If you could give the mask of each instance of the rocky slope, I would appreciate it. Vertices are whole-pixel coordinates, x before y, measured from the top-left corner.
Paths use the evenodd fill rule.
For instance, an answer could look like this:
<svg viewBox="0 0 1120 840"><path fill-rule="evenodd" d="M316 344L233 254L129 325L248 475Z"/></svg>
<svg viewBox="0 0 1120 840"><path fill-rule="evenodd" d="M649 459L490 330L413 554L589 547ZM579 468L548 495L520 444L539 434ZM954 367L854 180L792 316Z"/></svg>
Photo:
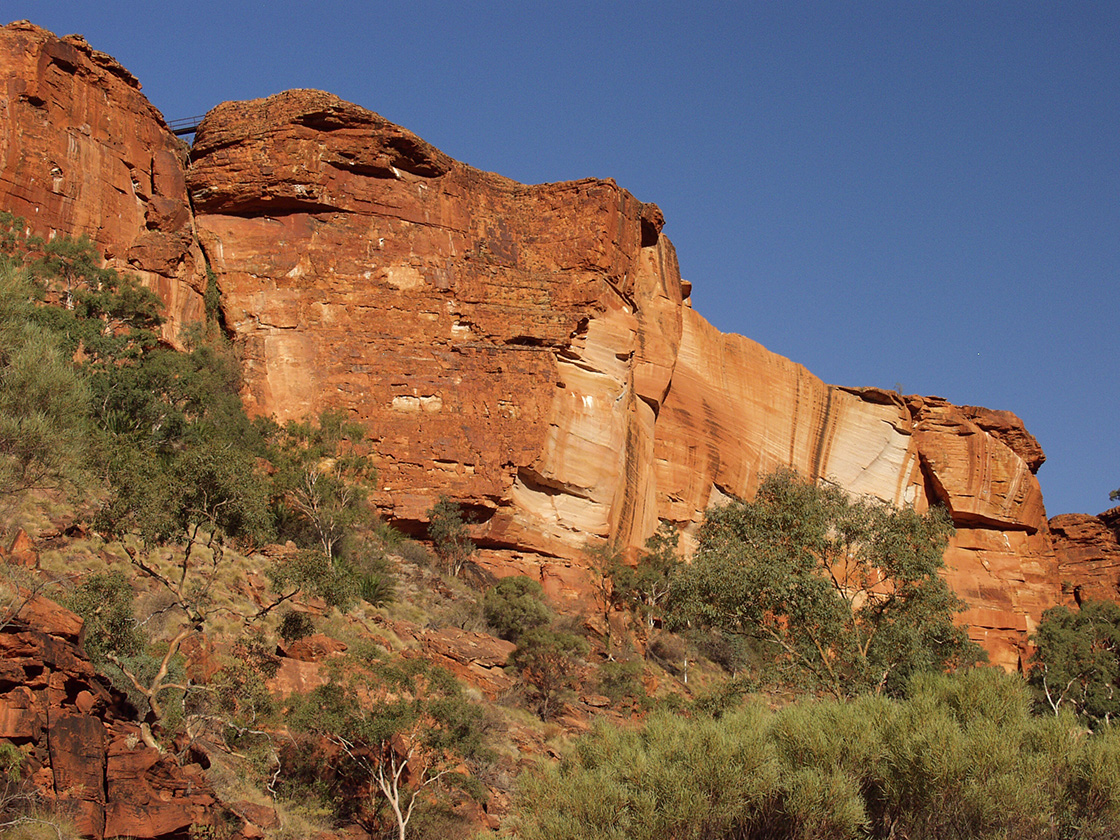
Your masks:
<svg viewBox="0 0 1120 840"><path fill-rule="evenodd" d="M554 597L576 604L590 594L585 548L611 539L635 552L663 518L692 534L706 507L729 495L750 497L763 474L782 465L893 504L947 504L959 529L948 559L950 582L971 607L965 618L998 664L1014 668L1040 611L1062 599L1058 563L1035 473L1045 456L1014 414L877 390L833 386L745 337L721 334L693 310L657 206L639 201L608 179L528 186L460 164L406 130L325 92L291 91L259 101L220 104L202 122L186 167L175 140L127 71L77 38L59 39L23 23L0 30L0 55L9 71L0 105L0 205L27 217L38 232L89 233L112 263L136 270L166 297L176 327L198 314L203 252L219 279L225 323L243 352L247 401L253 410L292 419L328 407L342 407L364 423L379 455L383 511L405 527L423 528L426 510L441 493L461 501L476 517L483 562L499 575L520 571L541 579Z"/></svg>
<svg viewBox="0 0 1120 840"><path fill-rule="evenodd" d="M181 765L171 756L144 746L134 711L121 693L107 688L79 646L82 619L47 599L27 591L13 617L0 622L0 736L18 748L25 764L24 785L52 804L56 812L66 816L82 836L94 838L126 836L140 838L175 837L204 833L221 811L199 765L185 762Z"/></svg>

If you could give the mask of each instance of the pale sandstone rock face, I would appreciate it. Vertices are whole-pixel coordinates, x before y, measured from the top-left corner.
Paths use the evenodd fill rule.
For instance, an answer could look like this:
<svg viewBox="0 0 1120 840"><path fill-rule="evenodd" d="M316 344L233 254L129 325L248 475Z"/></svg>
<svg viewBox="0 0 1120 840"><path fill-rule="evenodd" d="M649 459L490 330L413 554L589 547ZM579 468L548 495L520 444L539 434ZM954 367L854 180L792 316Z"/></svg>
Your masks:
<svg viewBox="0 0 1120 840"><path fill-rule="evenodd" d="M287 419L329 407L343 407L368 427L379 456L385 511L400 522L421 524L434 498L445 492L477 514L482 564L497 574L524 573L541 580L552 596L575 602L590 596L585 547L610 539L636 552L662 518L673 521L689 536L709 505L732 495L750 498L764 475L781 465L895 505L945 503L960 529L948 556L948 579L971 607L967 617L997 663L1012 668L1040 611L1060 598L1042 501L1034 471L1045 456L1015 415L878 390L834 387L745 337L721 334L691 308L660 213L606 180L526 186L457 163L405 130L321 91L291 91L265 100L221 105L199 127L189 179L200 238L219 276L228 325L244 347L249 405Z"/></svg>
<svg viewBox="0 0 1120 840"><path fill-rule="evenodd" d="M169 131L161 115L141 93L138 81L111 57L90 47L80 36L57 37L24 21L0 27L0 65L6 75L0 88L0 207L26 219L32 232L43 237L88 235L109 266L136 274L167 303L168 337L176 336L182 325L202 319L205 270L201 252L194 240L184 178L185 148Z"/></svg>

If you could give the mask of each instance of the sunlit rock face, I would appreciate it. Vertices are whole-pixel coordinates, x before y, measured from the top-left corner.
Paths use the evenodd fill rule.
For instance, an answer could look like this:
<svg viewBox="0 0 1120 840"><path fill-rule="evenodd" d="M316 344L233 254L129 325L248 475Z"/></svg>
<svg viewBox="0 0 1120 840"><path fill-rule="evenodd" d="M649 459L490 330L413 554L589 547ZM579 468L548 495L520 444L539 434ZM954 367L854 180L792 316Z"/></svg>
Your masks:
<svg viewBox="0 0 1120 840"><path fill-rule="evenodd" d="M186 147L172 135L158 111L145 98L136 79L114 59L90 47L79 35L61 38L23 21L0 27L0 67L5 75L0 88L0 208L25 218L32 232L42 237L87 235L110 266L133 273L158 292L167 305L167 337L178 336L182 326L202 318L205 267L193 234L184 177Z"/></svg>
<svg viewBox="0 0 1120 840"><path fill-rule="evenodd" d="M475 518L480 562L496 574L526 573L542 581L552 596L576 609L593 597L586 549L612 541L635 555L662 518L677 524L689 548L706 508L731 496L752 497L764 475L781 465L897 506L946 504L958 526L946 577L970 606L966 617L997 663L1014 668L1041 610L1061 599L1057 563L1035 474L1043 452L1013 414L880 390L829 386L802 367L741 336L721 334L693 309L658 207L640 201L608 179L528 186L464 165L376 114L319 91L291 91L262 100L220 104L201 124L189 157L124 69L77 38L60 39L22 22L0 30L6 78L0 102L0 205L30 219L37 233L88 234L114 266L135 270L165 297L172 317L169 335L201 316L205 252L221 289L223 318L244 360L244 399L252 411L289 419L341 407L365 425L380 463L379 507L402 527L423 530L428 508L443 493L461 502Z"/></svg>
<svg viewBox="0 0 1120 840"><path fill-rule="evenodd" d="M292 418L327 407L344 407L366 424L379 452L385 511L399 521L421 523L434 498L445 492L475 512L483 562L498 574L525 572L544 581L554 596L574 600L590 597L585 548L610 540L635 551L665 518L691 536L708 506L730 496L752 497L762 476L782 465L895 505L945 503L961 529L950 553L949 578L969 603L974 630L1002 665L1015 666L1021 643L1043 607L1059 598L1036 470L1043 453L1014 415L881 391L835 387L748 339L720 333L693 310L659 211L606 180L526 186L465 166L373 113L317 91L291 91L268 99L221 105L209 114L199 130L188 177L200 239L219 277L228 325L245 349L247 398L254 410Z"/></svg>

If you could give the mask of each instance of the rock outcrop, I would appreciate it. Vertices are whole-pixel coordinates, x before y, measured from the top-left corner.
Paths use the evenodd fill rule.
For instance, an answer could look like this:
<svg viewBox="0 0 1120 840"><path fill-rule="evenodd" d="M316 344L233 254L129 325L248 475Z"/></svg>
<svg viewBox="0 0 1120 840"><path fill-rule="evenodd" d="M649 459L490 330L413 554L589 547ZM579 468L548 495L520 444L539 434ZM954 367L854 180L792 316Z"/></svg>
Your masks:
<svg viewBox="0 0 1120 840"><path fill-rule="evenodd" d="M398 525L420 532L434 499L447 493L471 513L482 564L495 574L528 573L573 608L590 594L585 548L611 540L636 554L661 518L675 523L689 540L707 507L731 495L751 497L763 475L781 465L892 504L947 504L959 529L948 558L950 582L971 607L967 619L996 662L1011 668L1042 609L1062 599L1055 556L1035 473L1045 456L1014 414L872 389L835 387L745 337L721 334L693 310L660 211L605 179L529 186L466 166L371 112L319 91L291 91L262 100L222 104L209 113L197 133L185 179L192 207L186 208L173 138L123 70L85 45L18 24L5 28L0 47L13 56L4 107L13 115L0 159L0 203L67 233L90 233L117 260L143 267L182 321L199 289L197 245L185 232L192 227L219 281L225 322L244 358L245 398L251 410L287 419L339 407L364 424L380 463L380 506ZM67 166L97 160L97 180L53 182L38 170L70 149ZM185 244L155 275L135 243L151 233ZM122 201L121 222L103 220L106 208ZM157 196L183 211L158 213Z"/></svg>
<svg viewBox="0 0 1120 840"><path fill-rule="evenodd" d="M1049 525L1059 559L1059 577L1064 591L1078 602L1089 599L1120 601L1120 506L1096 516L1073 514L1058 515L1050 520Z"/></svg>
<svg viewBox="0 0 1120 840"><path fill-rule="evenodd" d="M80 835L93 838L126 836L140 838L185 837L190 830L204 831L221 812L199 765L180 766L170 757L145 746L134 714L123 695L106 687L78 645L83 623L79 617L43 597L27 593L26 602L17 602L15 615L0 626L0 737L15 745L23 755L23 783L54 804L57 811L71 819Z"/></svg>
<svg viewBox="0 0 1120 840"><path fill-rule="evenodd" d="M609 539L636 551L664 518L690 534L708 506L730 495L751 497L762 475L782 465L893 504L947 504L960 531L950 554L950 580L971 606L968 618L996 661L1014 668L1020 643L1042 609L1059 599L1042 498L1034 472L1043 460L1041 449L1013 414L876 390L834 387L747 338L721 334L693 310L659 211L606 180L525 186L457 163L413 135L370 112L319 91L290 91L265 100L220 105L207 116L196 137L188 180L201 242L219 278L228 326L244 347L248 402L255 410L289 418L331 407L343 407L368 427L378 455L385 511L399 522L421 524L434 498L446 492L475 513L483 563L498 575L518 571L542 580L555 597L587 598L585 547Z"/></svg>
<svg viewBox="0 0 1120 840"><path fill-rule="evenodd" d="M25 219L33 233L43 237L87 235L111 267L135 273L167 303L168 337L175 337L182 325L202 318L206 267L194 238L184 176L187 147L173 136L159 112L145 98L135 77L108 55L90 47L80 35L61 38L21 20L0 28L0 63L5 77L0 85L0 207Z"/></svg>

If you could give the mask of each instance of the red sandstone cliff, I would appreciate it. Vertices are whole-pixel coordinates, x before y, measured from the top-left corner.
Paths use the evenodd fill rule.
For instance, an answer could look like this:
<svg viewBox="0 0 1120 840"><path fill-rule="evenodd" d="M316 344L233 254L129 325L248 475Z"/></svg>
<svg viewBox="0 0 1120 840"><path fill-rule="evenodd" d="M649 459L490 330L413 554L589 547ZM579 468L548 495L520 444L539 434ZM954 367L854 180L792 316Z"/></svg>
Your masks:
<svg viewBox="0 0 1120 840"><path fill-rule="evenodd" d="M1036 470L1044 456L1014 415L872 390L836 388L744 337L721 334L691 309L659 211L606 180L527 186L466 167L376 115L319 91L291 91L265 100L220 105L207 116L196 137L188 179L200 240L220 280L227 323L245 349L248 398L254 409L292 418L328 406L343 406L367 425L379 453L386 511L399 520L420 521L436 495L445 492L469 505L483 520L476 530L484 563L500 574L518 570L543 579L555 595L577 599L586 594L583 553L587 543L608 539L639 548L663 517L691 532L709 505L727 495L751 496L761 476L781 464L895 504L947 503L960 530L949 556L950 580L971 607L967 618L998 663L1014 667L1020 644L1042 610L1060 598Z"/></svg>
<svg viewBox="0 0 1120 840"><path fill-rule="evenodd" d="M1049 526L1059 558L1059 576L1064 592L1080 601L1090 599L1120 601L1120 506L1094 516L1075 514L1064 514L1050 519Z"/></svg>
<svg viewBox="0 0 1120 840"><path fill-rule="evenodd" d="M181 325L201 318L205 271L201 253L193 237L191 214L184 182L185 146L172 135L160 114L141 93L139 81L111 57L90 47L81 36L57 37L22 20L0 28L0 166L0 208L24 217L36 235L88 235L111 266L135 273L160 294L167 304L170 337Z"/></svg>
<svg viewBox="0 0 1120 840"><path fill-rule="evenodd" d="M971 606L966 618L998 663L1014 668L1026 635L1043 609L1061 599L1057 563L1036 478L1043 453L1015 415L871 389L835 387L745 337L721 334L692 309L660 211L606 180L528 186L460 164L411 133L330 94L303 90L214 108L199 129L185 177L192 207L187 207L175 141L124 70L83 43L13 24L0 35L0 52L11 69L0 107L10 116L0 133L0 204L65 233L90 233L112 259L144 269L181 322L197 311L199 261L191 227L219 279L226 323L243 352L247 402L253 410L291 419L327 407L344 407L365 424L379 454L383 509L400 523L421 525L432 500L446 492L477 514L482 562L499 574L523 571L543 580L554 596L576 600L587 594L584 547L609 538L636 549L664 518L690 534L708 506L728 494L750 497L760 477L780 464L894 504L948 504L959 530L948 558L950 582ZM182 245L154 268L135 244L152 236ZM175 214L156 212L156 198L177 202ZM46 177L57 164L63 180Z"/></svg>

